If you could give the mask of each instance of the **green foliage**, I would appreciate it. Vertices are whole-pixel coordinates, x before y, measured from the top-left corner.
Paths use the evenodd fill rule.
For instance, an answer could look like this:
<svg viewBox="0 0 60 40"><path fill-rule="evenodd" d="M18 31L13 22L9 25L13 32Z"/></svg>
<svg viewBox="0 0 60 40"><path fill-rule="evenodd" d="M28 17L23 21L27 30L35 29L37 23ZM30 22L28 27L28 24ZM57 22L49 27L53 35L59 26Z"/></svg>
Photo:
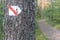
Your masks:
<svg viewBox="0 0 60 40"><path fill-rule="evenodd" d="M37 20L39 20L41 17L40 9L36 10L36 11L35 15Z"/></svg>
<svg viewBox="0 0 60 40"><path fill-rule="evenodd" d="M0 4L0 15L3 15L4 13L4 6L1 2Z"/></svg>
<svg viewBox="0 0 60 40"><path fill-rule="evenodd" d="M0 18L0 40L3 40L4 36L3 25L3 20L1 15Z"/></svg>
<svg viewBox="0 0 60 40"><path fill-rule="evenodd" d="M0 40L3 40L4 39L4 35L3 24L3 19L4 9L3 11L4 5L0 3Z"/></svg>
<svg viewBox="0 0 60 40"><path fill-rule="evenodd" d="M56 25L55 28L58 28L56 29L60 30L60 24Z"/></svg>
<svg viewBox="0 0 60 40"><path fill-rule="evenodd" d="M57 25L60 25L60 0L55 0L55 2L52 2L50 7L49 5L49 7L44 9L44 13L45 17L49 20L47 20L49 24L53 25L55 28L60 29L60 26Z"/></svg>

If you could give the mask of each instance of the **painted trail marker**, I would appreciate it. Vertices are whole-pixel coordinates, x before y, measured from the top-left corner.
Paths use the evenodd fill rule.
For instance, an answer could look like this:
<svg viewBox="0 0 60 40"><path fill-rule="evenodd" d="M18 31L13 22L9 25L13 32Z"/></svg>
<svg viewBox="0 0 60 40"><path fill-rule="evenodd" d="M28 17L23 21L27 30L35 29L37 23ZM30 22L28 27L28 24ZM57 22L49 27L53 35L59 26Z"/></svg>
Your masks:
<svg viewBox="0 0 60 40"><path fill-rule="evenodd" d="M17 6L10 6L8 7L9 11L9 16L18 16L21 12L22 10Z"/></svg>

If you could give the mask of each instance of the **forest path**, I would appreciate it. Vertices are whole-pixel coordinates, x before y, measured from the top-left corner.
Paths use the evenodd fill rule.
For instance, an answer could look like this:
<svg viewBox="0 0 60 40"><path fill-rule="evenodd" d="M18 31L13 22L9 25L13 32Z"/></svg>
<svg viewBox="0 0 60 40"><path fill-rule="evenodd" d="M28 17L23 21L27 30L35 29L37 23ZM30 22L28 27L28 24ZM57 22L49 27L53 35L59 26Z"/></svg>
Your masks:
<svg viewBox="0 0 60 40"><path fill-rule="evenodd" d="M60 31L56 29L54 29L51 25L47 24L47 22L43 19L39 21L38 20L39 27L40 29L43 33L48 39L49 40L60 40Z"/></svg>

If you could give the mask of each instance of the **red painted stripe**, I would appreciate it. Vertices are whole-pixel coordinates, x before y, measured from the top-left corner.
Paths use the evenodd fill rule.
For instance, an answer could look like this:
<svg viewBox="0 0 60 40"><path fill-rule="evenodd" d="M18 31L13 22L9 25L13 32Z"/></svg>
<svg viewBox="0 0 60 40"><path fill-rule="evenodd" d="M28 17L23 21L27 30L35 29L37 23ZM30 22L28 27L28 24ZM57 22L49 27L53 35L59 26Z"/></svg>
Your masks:
<svg viewBox="0 0 60 40"><path fill-rule="evenodd" d="M15 14L16 17L18 15L16 11L10 6L9 5L9 9Z"/></svg>

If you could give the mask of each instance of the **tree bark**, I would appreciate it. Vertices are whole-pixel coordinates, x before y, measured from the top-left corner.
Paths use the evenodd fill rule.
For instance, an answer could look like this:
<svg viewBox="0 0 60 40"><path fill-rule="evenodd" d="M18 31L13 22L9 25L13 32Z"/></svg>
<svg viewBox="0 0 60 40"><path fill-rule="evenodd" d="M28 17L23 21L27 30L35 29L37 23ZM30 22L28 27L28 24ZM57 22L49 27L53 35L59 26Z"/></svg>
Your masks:
<svg viewBox="0 0 60 40"><path fill-rule="evenodd" d="M35 9L34 4L34 0L5 0L5 8L4 21L4 30L5 36L4 40L35 40L35 21L34 16L35 18L34 7ZM22 12L17 16L9 16L8 12L9 14L8 9L8 7L9 5L14 6L19 6L21 8Z"/></svg>

